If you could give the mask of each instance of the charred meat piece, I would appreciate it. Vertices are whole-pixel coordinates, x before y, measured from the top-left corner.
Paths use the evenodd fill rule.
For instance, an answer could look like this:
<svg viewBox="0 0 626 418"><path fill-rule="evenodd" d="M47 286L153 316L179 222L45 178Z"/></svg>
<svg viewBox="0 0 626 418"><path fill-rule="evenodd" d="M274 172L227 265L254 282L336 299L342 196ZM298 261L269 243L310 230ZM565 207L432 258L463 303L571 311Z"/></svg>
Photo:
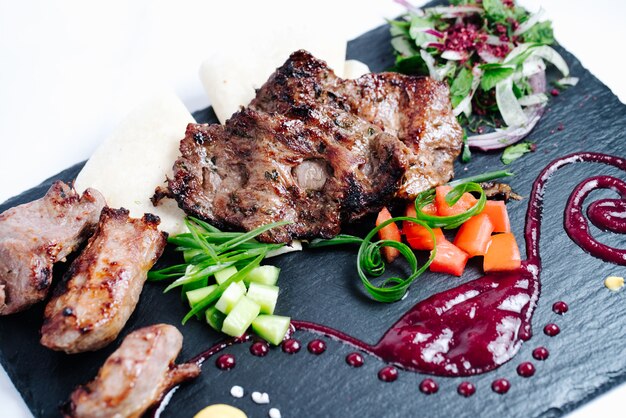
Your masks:
<svg viewBox="0 0 626 418"><path fill-rule="evenodd" d="M174 179L169 182L170 188L186 212L209 220L218 227L250 230L273 221L290 220L293 224L271 230L260 238L266 241L289 242L293 238L331 237L339 233L341 221L356 218L366 213L368 208L377 207L397 189L407 166L408 150L403 143L370 124L355 117L351 128L359 134L342 135L338 126L322 116L304 121L247 109L228 120L225 126L190 124L181 145L182 157L176 162Z"/></svg>
<svg viewBox="0 0 626 418"><path fill-rule="evenodd" d="M201 369L196 363L173 364L182 347L183 337L173 325L159 324L146 327L133 332L126 336L119 348L106 360L95 379L84 386L79 386L72 394L64 409L65 417L78 418L102 418L117 417L132 418L139 417L151 406L160 400L169 389L187 380L197 377Z"/></svg>
<svg viewBox="0 0 626 418"><path fill-rule="evenodd" d="M76 353L96 350L110 343L116 338L134 310L149 270L160 256L166 244L167 234L158 230L159 218L146 213L141 219L130 218L126 209L113 209L105 207L102 211L96 232L90 239L85 249L71 266L46 307L41 342L45 346L54 350Z"/></svg>
<svg viewBox="0 0 626 418"><path fill-rule="evenodd" d="M220 228L249 230L274 221L289 220L292 224L266 232L260 239L271 242L288 242L292 239L329 238L339 233L341 224L379 210L393 196L406 197L447 181L452 175L452 162L460 151L463 133L452 114L446 85L429 79L392 74L367 75L357 80L340 80L324 63L304 51L297 51L262 87L249 107L237 113L223 125L189 125L180 146L181 156L174 165L174 177L168 180L169 190L186 213L206 219Z"/></svg>
<svg viewBox="0 0 626 418"><path fill-rule="evenodd" d="M480 183L480 185L483 189L485 193L487 198L491 200L501 200L507 202L511 199L516 200L522 200L522 196L521 196L514 192L509 184L491 181Z"/></svg>
<svg viewBox="0 0 626 418"><path fill-rule="evenodd" d="M418 193L449 181L453 175L453 163L460 152L462 144L462 130L452 112L447 85L427 77L415 77L394 73L367 74L355 80L344 80L336 76L324 63L303 50L293 53L285 64L276 71L258 92L250 107L259 110L289 115L306 121L310 114L323 113L340 126L344 125L345 113L361 118L387 133L400 139L410 150L409 166L396 196L402 198L414 198Z"/></svg>
<svg viewBox="0 0 626 418"><path fill-rule="evenodd" d="M53 264L64 259L81 245L94 231L101 211L105 204L104 197L94 189L87 189L81 197L73 188L58 180L53 184L44 197L38 200L9 209L0 215L0 315L5 315L21 311L44 299L51 284Z"/></svg>

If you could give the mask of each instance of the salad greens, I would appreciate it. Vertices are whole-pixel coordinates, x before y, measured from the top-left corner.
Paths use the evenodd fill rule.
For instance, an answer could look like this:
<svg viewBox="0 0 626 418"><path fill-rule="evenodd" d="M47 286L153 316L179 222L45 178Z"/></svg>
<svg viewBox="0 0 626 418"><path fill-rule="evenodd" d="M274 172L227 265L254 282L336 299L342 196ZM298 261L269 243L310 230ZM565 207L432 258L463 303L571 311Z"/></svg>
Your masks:
<svg viewBox="0 0 626 418"><path fill-rule="evenodd" d="M501 160L503 164L507 165L518 159L527 153L535 151L536 146L534 143L526 142L522 142L517 144L507 147L504 151L502 155Z"/></svg>
<svg viewBox="0 0 626 418"><path fill-rule="evenodd" d="M553 65L564 76L554 84L560 87L577 84L578 79L570 77L567 62L550 46L555 42L550 21L541 20L543 11L531 14L512 0L453 0L450 6L438 6L422 9L415 8L404 0L396 0L408 8L407 14L400 20L390 22L391 43L396 53L395 71L410 74L426 75L449 84L453 111L462 125L475 134L468 137L464 142L463 162L470 159L469 147L487 150L504 148L519 141L529 133L541 117L547 103L545 71L547 63ZM486 127L494 128L489 132L484 132Z"/></svg>
<svg viewBox="0 0 626 418"><path fill-rule="evenodd" d="M196 315L204 312L219 299L231 283L241 282L252 271L257 267L270 251L279 249L285 244L270 244L259 242L255 238L259 235L275 227L285 225L290 222L285 221L268 224L248 232L223 232L209 224L193 217L189 217L184 220L190 232L169 237L168 242L177 246L176 250L183 253L185 261L184 263L149 272L147 280L152 281L174 280L165 290L165 292L178 287L182 287L182 293L184 297L188 291L206 287L210 278L233 266L237 269L236 273L216 285L214 289L195 303L183 320L183 324Z"/></svg>

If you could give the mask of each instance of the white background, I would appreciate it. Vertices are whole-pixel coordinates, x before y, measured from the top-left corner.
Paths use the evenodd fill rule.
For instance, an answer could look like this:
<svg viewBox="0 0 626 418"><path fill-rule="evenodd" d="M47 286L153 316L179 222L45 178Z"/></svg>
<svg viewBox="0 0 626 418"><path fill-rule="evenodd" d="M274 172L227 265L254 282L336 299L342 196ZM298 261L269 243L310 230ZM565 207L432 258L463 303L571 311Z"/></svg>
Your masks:
<svg viewBox="0 0 626 418"><path fill-rule="evenodd" d="M200 63L214 51L227 47L230 39L244 37L252 48L262 37L258 34L284 22L305 21L319 22L320 30L335 32L338 39L352 38L383 23L383 18L397 16L404 10L390 0L244 1L163 1L56 1L38 0L22 1L0 0L0 179L0 202L33 186L64 168L87 158L127 112L161 86L173 88L191 112L209 105L197 75ZM557 39L625 102L626 96L624 45L626 38L626 2L615 0L521 0L521 4L536 12L541 5L553 22ZM572 414L572 417L623 417L626 404L626 387L622 386ZM18 418L31 416L4 372L0 369L0 417ZM241 65L255 65L246 60L246 52L241 50Z"/></svg>

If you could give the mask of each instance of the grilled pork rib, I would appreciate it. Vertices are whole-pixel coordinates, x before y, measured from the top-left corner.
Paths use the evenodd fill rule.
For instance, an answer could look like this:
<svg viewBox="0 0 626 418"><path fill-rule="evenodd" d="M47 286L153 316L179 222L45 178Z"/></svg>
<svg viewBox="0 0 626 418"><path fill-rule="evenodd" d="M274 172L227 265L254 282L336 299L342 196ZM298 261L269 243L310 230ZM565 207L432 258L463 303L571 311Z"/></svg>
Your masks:
<svg viewBox="0 0 626 418"><path fill-rule="evenodd" d="M180 332L172 325L160 324L146 327L133 332L126 336L119 348L106 360L95 379L86 385L78 387L71 395L69 403L66 407L65 416L69 418L104 418L115 417L134 418L139 417L152 405L159 400L167 390L184 381L198 377L201 368L195 363L173 364L182 347L183 338Z"/></svg>
<svg viewBox="0 0 626 418"><path fill-rule="evenodd" d="M428 78L419 78L389 73L366 75L356 80L341 80L322 62L303 50L292 54L286 63L275 72L247 108L235 114L223 125L189 125L180 146L181 156L174 165L174 177L168 180L169 190L186 213L203 218L221 228L250 230L273 221L290 220L292 224L266 232L260 239L271 242L288 242L295 238L331 237L339 233L341 224L379 210L392 197L406 198L449 180L453 174L452 165L462 146L462 131L452 113L446 85Z"/></svg>
<svg viewBox="0 0 626 418"><path fill-rule="evenodd" d="M81 197L73 188L58 180L53 184L44 197L38 200L9 209L0 215L0 315L6 315L23 310L45 298L51 283L53 264L64 259L75 250L91 235L97 224L100 212L105 203L101 194L93 189L87 189Z"/></svg>
<svg viewBox="0 0 626 418"><path fill-rule="evenodd" d="M46 307L41 342L45 346L55 350L73 353L96 350L110 343L115 339L134 310L149 270L160 256L165 246L167 234L158 230L159 218L146 213L141 219L130 218L126 209L113 209L105 207L102 211L96 232L90 239L83 253L74 261Z"/></svg>

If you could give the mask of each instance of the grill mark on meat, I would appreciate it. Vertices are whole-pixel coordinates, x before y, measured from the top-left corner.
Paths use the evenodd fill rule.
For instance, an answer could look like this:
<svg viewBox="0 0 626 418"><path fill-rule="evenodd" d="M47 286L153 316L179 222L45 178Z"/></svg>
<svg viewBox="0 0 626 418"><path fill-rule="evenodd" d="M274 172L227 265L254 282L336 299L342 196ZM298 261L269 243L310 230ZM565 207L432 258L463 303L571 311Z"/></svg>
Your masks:
<svg viewBox="0 0 626 418"><path fill-rule="evenodd" d="M62 412L66 418L94 418L117 417L138 418L152 406L159 402L171 388L183 382L197 377L200 373L200 365L193 363L174 364L174 362L182 347L183 337L174 326L163 324L158 324L139 329L126 336L118 349L112 353L102 366L94 380L75 389L69 400L62 408Z"/></svg>
<svg viewBox="0 0 626 418"><path fill-rule="evenodd" d="M167 234L158 230L159 218L151 214L146 214L140 219L129 218L129 210L105 208L102 211L97 231L90 239L85 249L78 258L74 261L46 307L42 329L41 343L50 349L72 353L97 350L115 339L134 310L149 270L161 255L166 243Z"/></svg>
<svg viewBox="0 0 626 418"><path fill-rule="evenodd" d="M271 222L289 220L291 224L265 232L258 239L273 242L288 242L292 239L329 238L340 232L340 224L356 220L369 213L377 211L393 197L407 198L431 187L447 182L452 176L452 163L461 151L462 132L452 113L446 85L428 78L419 78L390 73L370 74L355 80L340 80L324 63L303 50L294 53L257 92L256 97L247 108L235 113L223 126L190 124L180 146L181 156L174 165L174 176L168 179L168 188L186 213L202 218L223 229L252 229ZM299 181L296 168L309 159L327 162L328 178L315 194ZM242 177L242 164L246 174Z"/></svg>
<svg viewBox="0 0 626 418"><path fill-rule="evenodd" d="M50 188L44 197L38 200L9 209L0 215L0 315L5 315L21 311L45 298L52 282L53 264L63 261L94 232L100 212L105 203L100 193L92 189L87 189L81 197L73 188L58 180Z"/></svg>

